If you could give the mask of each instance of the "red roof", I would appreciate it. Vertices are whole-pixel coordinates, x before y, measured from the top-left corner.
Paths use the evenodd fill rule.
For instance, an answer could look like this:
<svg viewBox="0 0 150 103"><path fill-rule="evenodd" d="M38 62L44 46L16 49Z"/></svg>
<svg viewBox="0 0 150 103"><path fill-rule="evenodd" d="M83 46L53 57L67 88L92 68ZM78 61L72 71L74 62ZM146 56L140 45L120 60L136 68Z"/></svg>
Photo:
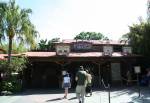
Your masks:
<svg viewBox="0 0 150 103"><path fill-rule="evenodd" d="M0 54L0 60L6 60L8 56L8 54ZM20 56L22 54L10 54L13 56Z"/></svg>
<svg viewBox="0 0 150 103"><path fill-rule="evenodd" d="M4 54L0 54L0 60L5 60Z"/></svg>
<svg viewBox="0 0 150 103"><path fill-rule="evenodd" d="M57 57L56 52L25 52L27 53L17 54L12 54L12 56L17 56L24 55L28 57L56 57L56 55ZM70 52L68 56L66 57L103 57L103 56L102 52L79 52L81 53L77 52ZM112 56L110 57L123 57L124 55L120 52L113 52ZM6 60L6 58L4 57L8 57L8 54L0 54L0 60ZM129 55L130 57L135 56L140 56L138 55L132 54ZM128 58L128 55L127 56Z"/></svg>
<svg viewBox="0 0 150 103"><path fill-rule="evenodd" d="M73 52L69 53L70 54L66 57L102 57L102 55L103 57L102 52L84 52L80 53ZM23 54L26 55L28 57L56 57L56 52L27 52ZM113 52L112 57L123 57L124 55L120 52ZM129 56L138 56L133 54L131 55Z"/></svg>
<svg viewBox="0 0 150 103"><path fill-rule="evenodd" d="M75 53L69 53L68 57L97 57L102 56L102 53L100 52L87 52L81 53L77 53L73 52Z"/></svg>
<svg viewBox="0 0 150 103"><path fill-rule="evenodd" d="M22 54L26 55L28 57L49 57L56 56L56 52L27 52Z"/></svg>

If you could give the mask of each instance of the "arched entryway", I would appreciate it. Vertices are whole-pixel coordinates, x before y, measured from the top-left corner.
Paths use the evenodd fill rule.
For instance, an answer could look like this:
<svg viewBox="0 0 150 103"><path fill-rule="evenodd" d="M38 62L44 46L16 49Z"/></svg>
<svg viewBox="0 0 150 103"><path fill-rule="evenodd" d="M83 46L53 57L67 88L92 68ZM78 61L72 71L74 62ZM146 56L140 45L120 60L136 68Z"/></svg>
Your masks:
<svg viewBox="0 0 150 103"><path fill-rule="evenodd" d="M74 61L64 66L64 69L69 72L72 82L72 87L73 89L76 85L75 76L79 68L80 65L81 67L81 65L85 68L83 69L88 69L92 75L93 79L93 87L98 87L99 85L99 76L100 78L99 71L99 66L96 64L92 62L87 61L89 62L83 61Z"/></svg>

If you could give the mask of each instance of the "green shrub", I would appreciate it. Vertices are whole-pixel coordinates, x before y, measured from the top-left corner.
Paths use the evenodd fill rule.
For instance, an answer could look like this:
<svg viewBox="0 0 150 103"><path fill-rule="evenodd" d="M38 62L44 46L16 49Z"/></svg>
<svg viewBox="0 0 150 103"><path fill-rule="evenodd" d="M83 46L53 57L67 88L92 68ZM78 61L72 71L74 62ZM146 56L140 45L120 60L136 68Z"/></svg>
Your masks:
<svg viewBox="0 0 150 103"><path fill-rule="evenodd" d="M15 92L13 93L17 92L21 92L22 88L22 86L21 81L17 80L18 81L13 81L12 84L13 84L13 88L12 92Z"/></svg>
<svg viewBox="0 0 150 103"><path fill-rule="evenodd" d="M2 81L2 82L1 86L2 84L1 88L2 86L2 91L12 91L13 90L13 86L11 82L7 81Z"/></svg>
<svg viewBox="0 0 150 103"><path fill-rule="evenodd" d="M24 57L12 57L12 60L10 64L9 65L7 61L0 61L0 70L4 72L2 73L5 73L6 74L4 78L3 79L2 83L1 84L2 91L9 91L14 93L19 92L22 90L22 84L21 79L23 78L18 78L19 74L18 76L18 73L22 73L24 71L22 70L26 68L26 64L28 63L27 59Z"/></svg>
<svg viewBox="0 0 150 103"><path fill-rule="evenodd" d="M20 81L18 80L14 81L3 81L1 85L2 85L1 88L2 86L2 91L9 91L14 93L19 92L22 90L22 85Z"/></svg>

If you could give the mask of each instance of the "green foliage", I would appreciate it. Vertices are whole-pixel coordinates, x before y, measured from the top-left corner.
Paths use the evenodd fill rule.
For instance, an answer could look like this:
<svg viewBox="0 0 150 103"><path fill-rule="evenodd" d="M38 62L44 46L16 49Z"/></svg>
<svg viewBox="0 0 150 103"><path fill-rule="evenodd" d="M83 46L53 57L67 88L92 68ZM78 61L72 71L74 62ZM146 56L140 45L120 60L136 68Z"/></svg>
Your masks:
<svg viewBox="0 0 150 103"><path fill-rule="evenodd" d="M2 86L2 91L13 91L13 84L10 82L6 81L2 81L2 82L1 86L2 84L1 88Z"/></svg>
<svg viewBox="0 0 150 103"><path fill-rule="evenodd" d="M54 38L48 41L46 40L48 39L42 40L44 39L40 40L40 42L38 44L38 50L45 51L53 50L54 48L54 42L57 42L61 39L59 38Z"/></svg>
<svg viewBox="0 0 150 103"><path fill-rule="evenodd" d="M14 43L12 45L12 52L13 54L22 53L28 51L28 50L25 46L25 45L21 43L22 44ZM6 53L4 54L8 53L8 46L10 45L6 44L4 44L0 46L1 50L2 49L6 51L2 53Z"/></svg>
<svg viewBox="0 0 150 103"><path fill-rule="evenodd" d="M133 24L133 25L129 27L130 31L130 32L123 36L126 37L129 41L129 42L131 45L133 49L133 52L139 54L141 54L149 58L150 58L150 51L149 53L150 49L150 41L149 43L150 39L150 23L148 22L142 22L144 21L140 22L140 24Z"/></svg>
<svg viewBox="0 0 150 103"><path fill-rule="evenodd" d="M0 69L5 75L1 85L3 91L17 92L21 91L22 87L21 81L21 77L19 80L17 77L18 75L17 74L22 72L24 68L25 69L26 68L27 60L25 57L13 57L11 62L9 64L6 60L0 61ZM13 73L16 73L14 76Z"/></svg>
<svg viewBox="0 0 150 103"><path fill-rule="evenodd" d="M45 40L42 39L42 41L41 39L39 44L38 42L39 48L37 49L42 50L47 50L47 39Z"/></svg>
<svg viewBox="0 0 150 103"><path fill-rule="evenodd" d="M26 68L26 65L28 61L27 60L25 57L14 57L13 56L12 61L9 65L8 62L6 60L0 61L0 70L1 70L5 73L10 73L23 71L24 68Z"/></svg>
<svg viewBox="0 0 150 103"><path fill-rule="evenodd" d="M22 88L22 85L19 79L16 78L16 76L11 76L11 79L3 81L2 80L1 87L2 87L2 91L7 91L15 93L16 92L20 92Z"/></svg>
<svg viewBox="0 0 150 103"><path fill-rule="evenodd" d="M22 44L17 45L16 43L13 43L12 48L12 52L13 54L26 52L29 50L25 47L25 45L21 43Z"/></svg>
<svg viewBox="0 0 150 103"><path fill-rule="evenodd" d="M53 42L57 42L61 39L59 38L54 38L49 41Z"/></svg>
<svg viewBox="0 0 150 103"><path fill-rule="evenodd" d="M108 39L108 37L105 37L103 34L94 32L81 32L80 34L76 35L77 36L73 38L75 39L88 40L95 40Z"/></svg>
<svg viewBox="0 0 150 103"><path fill-rule="evenodd" d="M5 6L6 8L6 3L2 2L0 2L0 43L2 43L2 41L4 38L3 39L4 27L2 21L3 21L4 13L4 11L3 13Z"/></svg>
<svg viewBox="0 0 150 103"><path fill-rule="evenodd" d="M0 6L0 12L1 20L0 25L1 33L1 37L0 39L4 38L8 38L8 40L5 40L9 42L8 51L8 62L10 62L11 58L12 46L12 42L15 38L15 42L16 40L18 44L20 43L24 43L22 44L29 46L29 48L34 48L35 46L35 40L37 36L38 32L36 31L34 26L31 22L29 17L32 12L32 10L30 9L22 9L16 4L15 0L10 0L9 2L2 6Z"/></svg>
<svg viewBox="0 0 150 103"><path fill-rule="evenodd" d="M6 60L0 60L0 71L6 71L8 66L7 67L8 63Z"/></svg>
<svg viewBox="0 0 150 103"><path fill-rule="evenodd" d="M14 57L13 56L12 61L9 65L10 66L8 66L11 71L14 72L18 72L23 71L24 68L26 68L27 59L24 57Z"/></svg>

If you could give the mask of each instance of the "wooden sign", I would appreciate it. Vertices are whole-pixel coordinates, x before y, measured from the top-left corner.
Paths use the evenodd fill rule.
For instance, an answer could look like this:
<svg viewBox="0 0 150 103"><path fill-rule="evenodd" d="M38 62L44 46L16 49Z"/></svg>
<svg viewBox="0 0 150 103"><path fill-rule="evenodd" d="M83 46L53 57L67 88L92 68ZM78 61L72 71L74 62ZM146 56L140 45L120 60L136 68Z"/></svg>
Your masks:
<svg viewBox="0 0 150 103"><path fill-rule="evenodd" d="M140 66L135 66L134 69L135 73L137 73L137 74L141 72L141 70Z"/></svg>
<svg viewBox="0 0 150 103"><path fill-rule="evenodd" d="M108 56L112 55L113 51L113 47L111 46L103 46L103 54L106 55L110 55Z"/></svg>
<svg viewBox="0 0 150 103"><path fill-rule="evenodd" d="M56 51L57 55L68 55L70 51L70 46L68 45L57 45L56 47Z"/></svg>
<svg viewBox="0 0 150 103"><path fill-rule="evenodd" d="M128 46L126 46L121 49L123 49L123 53L126 54L131 54L132 52L132 48Z"/></svg>
<svg viewBox="0 0 150 103"><path fill-rule="evenodd" d="M74 43L74 49L77 50L90 50L92 47L92 43L86 42L81 42L83 41Z"/></svg>

